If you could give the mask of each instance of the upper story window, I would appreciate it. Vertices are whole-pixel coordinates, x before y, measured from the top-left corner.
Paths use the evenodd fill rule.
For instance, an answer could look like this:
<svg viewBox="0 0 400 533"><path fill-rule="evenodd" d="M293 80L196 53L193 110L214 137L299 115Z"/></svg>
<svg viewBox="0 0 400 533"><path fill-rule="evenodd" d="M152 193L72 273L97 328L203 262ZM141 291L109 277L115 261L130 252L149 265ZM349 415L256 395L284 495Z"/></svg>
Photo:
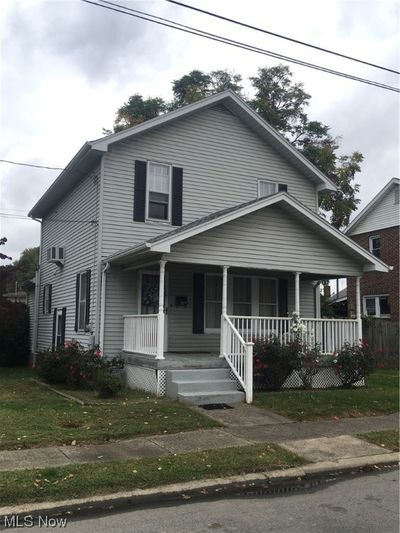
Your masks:
<svg viewBox="0 0 400 533"><path fill-rule="evenodd" d="M373 316L379 318L390 318L390 309L389 300L387 295L376 295L372 296L364 296L363 300L364 306L364 314L369 316Z"/></svg>
<svg viewBox="0 0 400 533"><path fill-rule="evenodd" d="M287 185L270 181L264 180L258 180L258 198L260 198L268 196L276 193L282 191L287 191L288 189Z"/></svg>
<svg viewBox="0 0 400 533"><path fill-rule="evenodd" d="M380 237L379 235L369 236L369 251L375 256L379 258L381 254L381 246Z"/></svg>
<svg viewBox="0 0 400 533"><path fill-rule="evenodd" d="M170 221L171 203L171 167L167 165L149 162L148 167L147 192L147 211L146 218L150 219L166 221Z"/></svg>

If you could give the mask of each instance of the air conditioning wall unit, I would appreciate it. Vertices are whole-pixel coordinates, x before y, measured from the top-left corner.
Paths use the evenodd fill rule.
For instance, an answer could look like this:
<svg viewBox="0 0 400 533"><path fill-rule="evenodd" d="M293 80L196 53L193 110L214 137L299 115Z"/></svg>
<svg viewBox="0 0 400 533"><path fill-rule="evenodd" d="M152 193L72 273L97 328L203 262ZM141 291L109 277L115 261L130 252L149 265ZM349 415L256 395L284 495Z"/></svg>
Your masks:
<svg viewBox="0 0 400 533"><path fill-rule="evenodd" d="M63 247L50 247L47 251L47 261L53 263L57 264L59 266L63 266L65 261L65 248Z"/></svg>

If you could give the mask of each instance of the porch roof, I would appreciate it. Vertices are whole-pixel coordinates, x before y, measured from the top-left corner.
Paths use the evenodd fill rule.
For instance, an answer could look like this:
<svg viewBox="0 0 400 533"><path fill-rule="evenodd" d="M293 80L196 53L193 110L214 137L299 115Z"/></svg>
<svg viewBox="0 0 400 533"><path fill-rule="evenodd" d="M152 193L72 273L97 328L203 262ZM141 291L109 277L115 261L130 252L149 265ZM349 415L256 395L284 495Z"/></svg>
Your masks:
<svg viewBox="0 0 400 533"><path fill-rule="evenodd" d="M312 210L306 207L287 192L280 192L263 198L256 199L211 214L125 250L109 256L105 261L112 263L124 265L143 260L147 260L156 255L169 254L173 245L210 230L265 208L276 205L281 205L288 213L295 217L299 217L307 224L311 231L316 231L329 241L334 243L357 260L363 267L364 271L373 271L388 272L391 268L334 227Z"/></svg>

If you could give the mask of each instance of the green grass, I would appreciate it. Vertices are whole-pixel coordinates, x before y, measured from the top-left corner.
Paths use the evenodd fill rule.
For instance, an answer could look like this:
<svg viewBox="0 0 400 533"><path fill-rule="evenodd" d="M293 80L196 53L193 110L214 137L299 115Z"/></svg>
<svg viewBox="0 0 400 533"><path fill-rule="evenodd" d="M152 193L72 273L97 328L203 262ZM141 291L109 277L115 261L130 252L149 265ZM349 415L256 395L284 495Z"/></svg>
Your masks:
<svg viewBox="0 0 400 533"><path fill-rule="evenodd" d="M158 398L139 391L126 390L116 399L102 401L105 405L81 405L66 399L35 383L30 378L36 375L30 369L10 369L0 368L0 449L14 449L63 444L70 444L75 440L77 444L84 443L96 443L134 437L140 435L177 432L219 426L217 422L195 410L171 400ZM84 398L95 398L94 394L72 392Z"/></svg>
<svg viewBox="0 0 400 533"><path fill-rule="evenodd" d="M383 431L364 433L356 435L359 438L367 441L371 443L391 450L397 452L399 451L399 430L385 430Z"/></svg>
<svg viewBox="0 0 400 533"><path fill-rule="evenodd" d="M115 492L153 487L172 483L234 475L303 465L307 462L302 458L275 445L269 444L259 444L242 447L222 449L147 459L71 466L41 470L29 470L0 473L0 501L2 505L42 501L68 499Z"/></svg>
<svg viewBox="0 0 400 533"><path fill-rule="evenodd" d="M353 417L371 416L396 412L399 408L399 391L398 386L399 375L397 370L389 369L380 369L369 376L366 380L366 387L351 389L337 389L305 391L301 390L274 392L263 392L255 395L255 405L271 410L297 421Z"/></svg>

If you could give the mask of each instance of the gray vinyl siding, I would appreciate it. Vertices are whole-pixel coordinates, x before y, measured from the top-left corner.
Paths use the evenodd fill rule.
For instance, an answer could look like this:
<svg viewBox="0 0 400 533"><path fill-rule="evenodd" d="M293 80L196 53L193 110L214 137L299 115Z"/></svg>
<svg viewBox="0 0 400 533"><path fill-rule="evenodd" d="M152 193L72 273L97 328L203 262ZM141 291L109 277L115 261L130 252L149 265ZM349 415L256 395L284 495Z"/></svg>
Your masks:
<svg viewBox="0 0 400 533"><path fill-rule="evenodd" d="M94 332L95 322L97 270L98 225L85 222L98 219L99 173L97 168L76 186L63 201L58 204L49 215L44 218L42 224L41 266L39 312L38 349L45 349L51 346L52 340L53 318L54 308L60 309L66 306L66 323L65 340L75 339L85 345L89 342L90 332L75 332L75 311L76 273L91 269L90 327ZM47 261L47 249L52 246L63 246L65 250L65 265L61 267ZM47 284L52 284L52 313L43 315L43 287Z"/></svg>
<svg viewBox="0 0 400 533"><path fill-rule="evenodd" d="M137 305L138 301L138 275L136 271L125 271L117 267L112 267L106 274L105 320L103 352L108 357L113 357L119 355L123 347L123 319L124 315L138 313Z"/></svg>
<svg viewBox="0 0 400 533"><path fill-rule="evenodd" d="M290 193L311 209L316 210L317 194L314 184L289 163L235 116L219 107L201 111L137 137L117 144L103 158L104 204L102 258L171 229L170 224L153 222L141 223L133 222L134 163L136 159L167 163L183 168L183 225L210 213L248 201L257 197L259 179L269 180L287 184Z"/></svg>
<svg viewBox="0 0 400 533"><path fill-rule="evenodd" d="M362 274L362 265L357 262L338 246L331 243L326 236L319 235L315 228L311 229L278 206L270 206L176 244L171 246L171 253L166 256L170 261L220 265L228 265L246 268L258 268L292 272L296 271L327 275L353 276Z"/></svg>
<svg viewBox="0 0 400 533"><path fill-rule="evenodd" d="M395 189L400 187L396 184L389 189L382 199L371 209L349 233L349 235L353 235L371 232L386 228L397 226L400 224L400 208L399 204L395 204Z"/></svg>

